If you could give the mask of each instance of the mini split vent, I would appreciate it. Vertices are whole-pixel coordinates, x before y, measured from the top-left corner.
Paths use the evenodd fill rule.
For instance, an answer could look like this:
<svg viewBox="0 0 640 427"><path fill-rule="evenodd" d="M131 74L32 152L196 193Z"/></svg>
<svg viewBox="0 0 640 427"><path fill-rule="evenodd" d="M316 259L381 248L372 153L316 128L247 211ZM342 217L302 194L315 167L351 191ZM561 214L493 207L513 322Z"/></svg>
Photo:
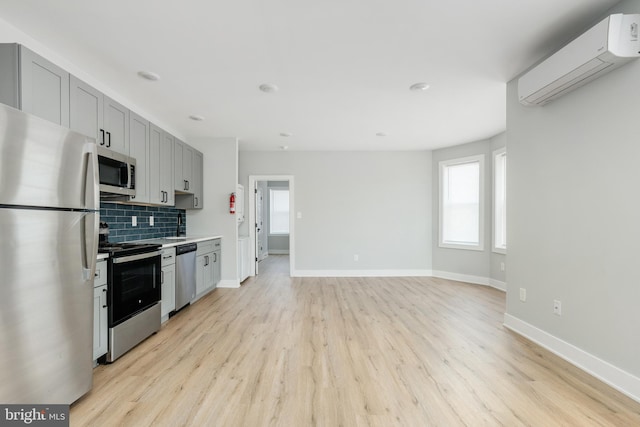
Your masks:
<svg viewBox="0 0 640 427"><path fill-rule="evenodd" d="M525 105L532 106L541 106L611 71L640 56L640 45L639 36L640 14L615 14L609 16L522 76L518 82L518 93L520 102Z"/></svg>

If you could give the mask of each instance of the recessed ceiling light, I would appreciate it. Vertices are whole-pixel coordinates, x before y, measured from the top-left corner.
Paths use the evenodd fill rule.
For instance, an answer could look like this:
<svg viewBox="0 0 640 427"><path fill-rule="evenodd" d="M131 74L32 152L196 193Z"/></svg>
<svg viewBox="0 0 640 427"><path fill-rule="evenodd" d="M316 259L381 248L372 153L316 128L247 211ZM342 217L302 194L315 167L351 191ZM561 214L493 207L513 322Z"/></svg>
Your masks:
<svg viewBox="0 0 640 427"><path fill-rule="evenodd" d="M157 73L145 71L138 71L138 76L146 80L151 81L157 81L161 78L160 77Z"/></svg>
<svg viewBox="0 0 640 427"><path fill-rule="evenodd" d="M424 91L430 88L429 84L423 82L419 82L419 83L412 84L409 89L413 91Z"/></svg>
<svg viewBox="0 0 640 427"><path fill-rule="evenodd" d="M375 136L384 137L388 135L384 132L379 132L375 134L377 135Z"/></svg>
<svg viewBox="0 0 640 427"><path fill-rule="evenodd" d="M292 135L291 133L287 132L282 132L281 131L280 136L285 137L291 137Z"/></svg>
<svg viewBox="0 0 640 427"><path fill-rule="evenodd" d="M190 119L194 121L203 121L206 119L201 115L190 115L189 118Z"/></svg>
<svg viewBox="0 0 640 427"><path fill-rule="evenodd" d="M276 85L268 83L264 83L259 86L259 88L262 92L269 93L277 92L280 89Z"/></svg>

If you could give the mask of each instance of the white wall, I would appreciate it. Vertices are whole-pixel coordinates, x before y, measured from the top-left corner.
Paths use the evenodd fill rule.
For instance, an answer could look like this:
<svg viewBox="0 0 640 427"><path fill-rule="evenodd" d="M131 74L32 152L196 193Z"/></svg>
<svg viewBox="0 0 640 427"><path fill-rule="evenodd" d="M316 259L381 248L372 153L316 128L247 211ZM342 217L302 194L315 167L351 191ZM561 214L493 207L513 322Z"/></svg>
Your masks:
<svg viewBox="0 0 640 427"><path fill-rule="evenodd" d="M640 400L640 309L640 270L638 266L638 243L640 239L640 142L640 61L634 61L542 107L526 108L517 102L517 79L508 83L507 100L508 179L508 283L506 324L582 366ZM640 0L627 0L614 9L631 13L640 11ZM553 315L553 299L562 301L562 316ZM527 302L519 301L519 288L527 288Z"/></svg>
<svg viewBox="0 0 640 427"><path fill-rule="evenodd" d="M506 262L504 254L492 253L492 203L493 198L492 189L493 164L492 155L493 151L506 145L506 138L504 132L490 139L441 149L433 151L432 164L433 220L432 224L433 266L434 275L448 278L493 286L505 290L506 275L500 269L500 263ZM485 155L484 182L485 186L484 203L484 251L447 248L439 247L439 162L454 159L477 155Z"/></svg>
<svg viewBox="0 0 640 427"><path fill-rule="evenodd" d="M222 246L222 276L221 287L230 287L239 286L236 254L237 250L238 229L235 215L229 214L229 195L236 190L238 171L237 167L238 161L237 138L205 138L189 140L190 145L202 152L204 156L203 179L204 192L203 197L203 210L187 210L187 222L189 229L189 234L198 235L223 235Z"/></svg>
<svg viewBox="0 0 640 427"><path fill-rule="evenodd" d="M369 274L425 274L431 270L431 152L239 152L240 183L248 187L248 175L295 175L295 210L303 215L295 224L295 270L298 275ZM359 255L359 261L354 261L354 254ZM240 230L244 235L249 230Z"/></svg>

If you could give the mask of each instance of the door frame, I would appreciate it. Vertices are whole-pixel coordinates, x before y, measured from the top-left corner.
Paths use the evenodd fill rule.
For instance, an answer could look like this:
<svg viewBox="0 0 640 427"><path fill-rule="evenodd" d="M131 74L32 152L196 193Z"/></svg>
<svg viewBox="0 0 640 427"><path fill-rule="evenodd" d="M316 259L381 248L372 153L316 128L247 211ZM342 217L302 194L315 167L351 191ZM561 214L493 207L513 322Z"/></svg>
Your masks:
<svg viewBox="0 0 640 427"><path fill-rule="evenodd" d="M256 276L256 237L255 227L256 223L255 212L256 212L255 199L256 186L258 181L288 181L289 185L289 256L290 276L292 277L295 270L295 230L294 175L249 175L249 190L252 194L248 197L249 205L249 223L248 223L250 243L250 276Z"/></svg>

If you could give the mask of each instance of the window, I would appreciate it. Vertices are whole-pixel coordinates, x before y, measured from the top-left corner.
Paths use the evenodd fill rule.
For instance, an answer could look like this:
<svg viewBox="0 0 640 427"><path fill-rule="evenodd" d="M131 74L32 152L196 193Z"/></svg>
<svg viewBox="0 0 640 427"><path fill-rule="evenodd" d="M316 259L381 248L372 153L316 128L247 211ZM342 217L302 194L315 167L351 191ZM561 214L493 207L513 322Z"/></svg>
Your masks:
<svg viewBox="0 0 640 427"><path fill-rule="evenodd" d="M270 215L269 220L269 234L289 234L289 189L277 189L269 188L269 211Z"/></svg>
<svg viewBox="0 0 640 427"><path fill-rule="evenodd" d="M494 252L502 253L506 253L506 172L507 164L506 149L502 148L493 152L494 168L493 167L494 176L494 193L493 197L494 201L493 218L493 248Z"/></svg>
<svg viewBox="0 0 640 427"><path fill-rule="evenodd" d="M440 182L440 247L476 250L483 250L483 228L484 216L483 212L484 186L484 155L439 162Z"/></svg>

